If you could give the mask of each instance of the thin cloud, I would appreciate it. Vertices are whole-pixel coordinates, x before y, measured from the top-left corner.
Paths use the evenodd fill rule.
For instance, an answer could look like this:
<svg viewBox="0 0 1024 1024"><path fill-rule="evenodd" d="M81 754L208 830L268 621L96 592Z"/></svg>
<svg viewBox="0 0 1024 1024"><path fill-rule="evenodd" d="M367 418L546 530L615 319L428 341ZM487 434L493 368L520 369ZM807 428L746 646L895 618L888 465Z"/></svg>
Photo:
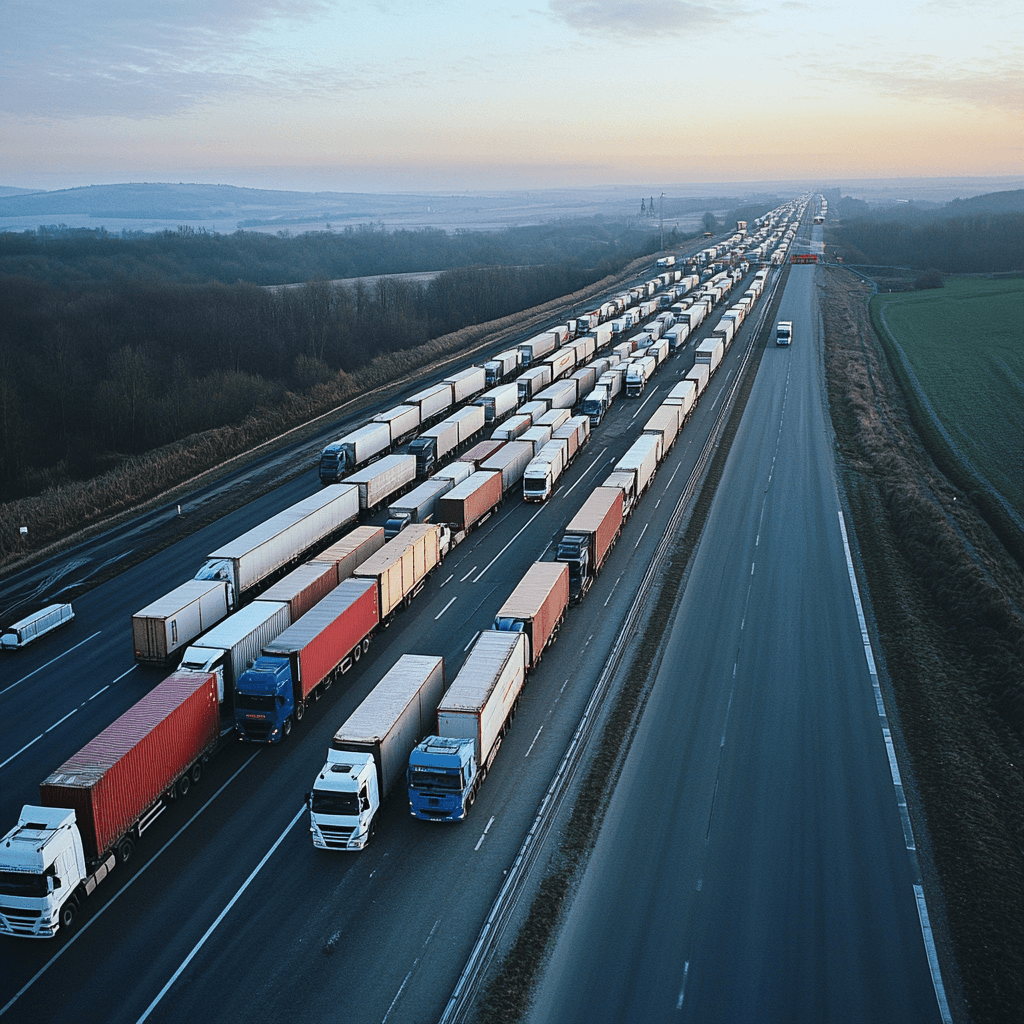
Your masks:
<svg viewBox="0 0 1024 1024"><path fill-rule="evenodd" d="M624 42L649 42L652 37L681 34L691 31L700 31L723 24L742 13L741 5L726 3L712 4L691 3L686 0L550 0L549 7L552 18L584 34L610 35Z"/></svg>
<svg viewBox="0 0 1024 1024"><path fill-rule="evenodd" d="M1005 109L1018 112L1024 108L1024 61L1020 52L970 64L952 65L936 57L919 56L914 58L905 58L896 66L879 62L866 62L844 68L835 64L821 65L816 70L821 77L844 82L854 82L868 86L873 91L886 96L924 102L956 103L981 109Z"/></svg>
<svg viewBox="0 0 1024 1024"><path fill-rule="evenodd" d="M191 0L170 4L160 0L85 0L49 0L45 5L25 0L10 0L6 6L3 87L0 91L0 108L8 113L56 118L112 114L135 117L174 113L192 106L209 95L253 83L268 57L248 40L254 32L276 21L308 21L336 6L328 0L220 0L213 4Z"/></svg>

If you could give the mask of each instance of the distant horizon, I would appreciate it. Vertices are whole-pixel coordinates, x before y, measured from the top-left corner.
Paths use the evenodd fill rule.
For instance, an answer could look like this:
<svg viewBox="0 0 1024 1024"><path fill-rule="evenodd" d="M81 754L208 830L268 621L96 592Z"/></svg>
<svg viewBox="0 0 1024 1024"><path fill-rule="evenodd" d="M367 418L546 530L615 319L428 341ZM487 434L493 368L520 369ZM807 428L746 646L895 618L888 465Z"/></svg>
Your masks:
<svg viewBox="0 0 1024 1024"><path fill-rule="evenodd" d="M301 187L297 185L241 183L227 180L217 174L185 180L169 173L136 178L113 177L109 180L79 181L75 184L20 185L0 180L0 192L45 194L124 186L171 186L224 188L309 195L434 196L462 195L497 196L535 193L596 192L625 192L639 195L671 189L686 193L699 193L727 188L745 191L778 188L815 190L838 188L848 185L884 187L969 184L974 182L1003 184L1010 187L992 191L1007 191L1024 187L1024 175L1002 174L872 175L838 175L830 177L727 178L681 181L606 181L577 184L560 183L538 184L480 185L473 187L410 186L402 188Z"/></svg>

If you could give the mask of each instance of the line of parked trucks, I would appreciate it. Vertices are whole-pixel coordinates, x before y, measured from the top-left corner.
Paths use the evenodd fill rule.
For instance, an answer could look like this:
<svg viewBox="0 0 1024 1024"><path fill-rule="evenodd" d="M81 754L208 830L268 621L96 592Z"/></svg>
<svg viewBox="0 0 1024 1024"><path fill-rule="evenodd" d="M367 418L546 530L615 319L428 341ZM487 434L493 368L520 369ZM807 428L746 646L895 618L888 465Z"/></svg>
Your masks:
<svg viewBox="0 0 1024 1024"><path fill-rule="evenodd" d="M729 290L720 271L685 307L651 319L640 335L614 341L629 328L606 332L610 355L595 359L596 337L580 337L561 373L575 368L584 352L583 377L574 377L572 402L547 390L545 338L520 345L518 365L509 353L446 381L496 380L531 362L541 373L513 384L524 403L507 406L491 393L493 436L389 505L387 527L352 524L393 496L388 480L412 483L421 476L419 453L385 452L375 464L378 472L331 484L214 551L193 578L135 614L131 628L139 662L179 667L40 785L40 804L23 807L18 823L0 843L0 933L44 938L71 924L79 905L116 866L129 860L142 834L199 779L208 758L231 737L262 744L283 741L311 703L367 652L374 633L414 599L454 544L485 519L517 485L528 500L544 500L618 393L639 361L653 372L687 337ZM641 434L570 520L552 562L535 562L498 612L492 629L480 633L452 684L446 687L442 658L406 654L386 675L338 731L308 798L313 844L324 849L360 850L370 838L384 797L403 780L413 816L426 820L459 820L467 814L511 724L527 675L554 639L571 603L582 600L718 366L712 360L699 360L648 419ZM619 305L609 302L576 322L592 335ZM358 474L359 440L342 440L330 447ZM768 274L755 274L755 300ZM374 420L391 428L400 415ZM601 400L597 419L585 403ZM570 415L583 398L584 415ZM568 326L560 343L571 344Z"/></svg>

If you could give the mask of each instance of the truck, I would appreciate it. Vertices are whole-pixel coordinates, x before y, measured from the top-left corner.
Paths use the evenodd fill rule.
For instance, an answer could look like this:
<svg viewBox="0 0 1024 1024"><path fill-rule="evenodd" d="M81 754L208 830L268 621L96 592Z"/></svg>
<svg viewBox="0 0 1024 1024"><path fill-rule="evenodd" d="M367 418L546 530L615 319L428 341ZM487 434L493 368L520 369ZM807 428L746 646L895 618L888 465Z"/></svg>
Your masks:
<svg viewBox="0 0 1024 1024"><path fill-rule="evenodd" d="M359 489L352 484L332 484L298 502L209 554L207 560L193 578L200 580L215 580L227 582L229 606L235 609L259 588L303 561L316 548L329 542L359 515Z"/></svg>
<svg viewBox="0 0 1024 1024"><path fill-rule="evenodd" d="M262 647L262 654L236 681L234 699L235 725L241 739L248 742L279 743L289 735L294 724L302 719L307 704L330 686L334 679L348 670L368 648L370 639L379 622L376 584L373 580L350 578L341 583L297 622Z"/></svg>
<svg viewBox="0 0 1024 1024"><path fill-rule="evenodd" d="M519 414L509 418L506 422L492 432L491 439L504 441L517 439L532 426L532 417L528 414Z"/></svg>
<svg viewBox="0 0 1024 1024"><path fill-rule="evenodd" d="M639 397L645 390L647 384L657 369L657 360L652 356L644 356L631 363L626 374L626 397Z"/></svg>
<svg viewBox="0 0 1024 1024"><path fill-rule="evenodd" d="M521 355L518 349L510 349L495 356L484 363L485 375L485 386L492 387L503 382L518 369L521 364Z"/></svg>
<svg viewBox="0 0 1024 1024"><path fill-rule="evenodd" d="M485 424L497 425L515 410L519 404L518 385L514 382L497 386L485 392L475 400L474 404L481 406L484 410Z"/></svg>
<svg viewBox="0 0 1024 1024"><path fill-rule="evenodd" d="M388 452L392 445L391 430L389 423L371 422L343 436L325 447L321 453L318 466L318 473L321 484L326 485L338 482L345 476Z"/></svg>
<svg viewBox="0 0 1024 1024"><path fill-rule="evenodd" d="M551 383L551 366L545 363L541 363L526 370L515 379L519 392L520 402L528 401L534 398L537 394Z"/></svg>
<svg viewBox="0 0 1024 1024"><path fill-rule="evenodd" d="M311 561L298 567L262 593L255 603L269 602L274 603L283 603L288 606L290 623L294 623L338 585L339 581L336 565L326 562L319 562Z"/></svg>
<svg viewBox="0 0 1024 1024"><path fill-rule="evenodd" d="M553 641L565 616L570 597L569 568L564 562L541 562L533 564L496 614L492 629L499 631L523 633L527 638L527 667L530 671L537 666L547 645Z"/></svg>
<svg viewBox="0 0 1024 1024"><path fill-rule="evenodd" d="M182 657L179 670L204 674L213 673L217 678L219 699L229 709L232 704L234 687L240 677L259 655L264 646L291 625L290 607L284 602L256 601L234 613L204 634L186 649Z"/></svg>
<svg viewBox="0 0 1024 1024"><path fill-rule="evenodd" d="M378 607L378 621L386 624L401 607L407 606L422 589L430 573L441 563L451 544L451 531L445 524L411 524L354 571L353 578L373 581L376 588Z"/></svg>
<svg viewBox="0 0 1024 1024"><path fill-rule="evenodd" d="M719 338L709 338L700 342L695 349L695 364L703 364L707 366L709 375L713 375L721 363L724 353L724 342Z"/></svg>
<svg viewBox="0 0 1024 1024"><path fill-rule="evenodd" d="M132 618L132 634L135 660L142 665L171 666L180 651L202 633L224 619L229 614L228 585L225 581L207 580L190 580L135 613Z"/></svg>
<svg viewBox="0 0 1024 1024"><path fill-rule="evenodd" d="M352 851L364 849L374 833L381 804L398 781L405 781L411 752L417 743L435 727L437 709L445 689L444 660L440 657L406 654L391 668L334 735L325 761L307 797L313 846L318 849Z"/></svg>
<svg viewBox="0 0 1024 1024"><path fill-rule="evenodd" d="M391 540L410 524L432 522L435 517L440 496L454 486L453 480L443 477L432 477L420 485L399 501L388 507L388 519L383 530L386 540Z"/></svg>
<svg viewBox="0 0 1024 1024"><path fill-rule="evenodd" d="M498 451L507 442L501 439L491 438L474 444L458 461L469 464L472 472L480 468L481 464Z"/></svg>
<svg viewBox="0 0 1024 1024"><path fill-rule="evenodd" d="M373 417L373 422L383 422L389 425L392 449L412 436L420 428L421 415L419 406L414 404L403 404L379 414Z"/></svg>
<svg viewBox="0 0 1024 1024"><path fill-rule="evenodd" d="M421 390L406 399L405 404L418 406L420 413L420 426L425 428L444 416L454 403L453 390L451 384L436 384Z"/></svg>
<svg viewBox="0 0 1024 1024"><path fill-rule="evenodd" d="M551 366L551 381L557 381L574 370L576 363L576 351L571 346L557 350L543 359L543 363Z"/></svg>
<svg viewBox="0 0 1024 1024"><path fill-rule="evenodd" d="M521 435L520 440L533 444L535 454L539 453L540 449L551 439L553 432L552 427L540 425L535 425Z"/></svg>
<svg viewBox="0 0 1024 1024"><path fill-rule="evenodd" d="M670 350L673 354L679 352L685 347L689 334L689 327L685 324L677 324L667 331L665 336L669 343Z"/></svg>
<svg viewBox="0 0 1024 1024"><path fill-rule="evenodd" d="M408 789L411 815L420 820L443 821L463 820L475 801L479 787L492 765L514 713L526 678L528 659L526 634L485 629L474 643L461 669L442 699L437 712L437 734L427 737L417 744L409 756Z"/></svg>
<svg viewBox="0 0 1024 1024"><path fill-rule="evenodd" d="M779 346L786 346L790 345L792 340L793 327L791 321L778 321L776 331L776 344Z"/></svg>
<svg viewBox="0 0 1024 1024"><path fill-rule="evenodd" d="M586 394L593 390L599 375L596 368L591 363L575 371L569 379L576 381L576 386L577 394L581 396Z"/></svg>
<svg viewBox="0 0 1024 1024"><path fill-rule="evenodd" d="M644 494L654 475L663 455L663 442L659 436L641 434L614 466L614 472L632 472L635 477L635 492L637 500Z"/></svg>
<svg viewBox="0 0 1024 1024"><path fill-rule="evenodd" d="M521 357L521 364L525 369L537 363L554 350L558 343L558 337L555 332L549 331L536 336L519 345L519 350Z"/></svg>
<svg viewBox="0 0 1024 1024"><path fill-rule="evenodd" d="M445 378L442 383L447 384L452 387L455 404L463 403L474 397L484 390L486 386L486 372L483 366L472 366L452 374Z"/></svg>
<svg viewBox="0 0 1024 1024"><path fill-rule="evenodd" d="M456 532L467 533L500 505L503 495L502 472L481 470L474 473L467 479L448 492L441 496L437 515L439 521L450 524Z"/></svg>
<svg viewBox="0 0 1024 1024"><path fill-rule="evenodd" d="M548 427L554 432L568 421L571 415L571 409L563 407L554 407L538 415L534 420L534 425Z"/></svg>
<svg viewBox="0 0 1024 1024"><path fill-rule="evenodd" d="M666 403L660 405L645 425L641 433L656 435L662 439L663 452L662 459L676 441L681 426L680 406L673 403Z"/></svg>
<svg viewBox="0 0 1024 1024"><path fill-rule="evenodd" d="M736 329L736 324L734 319L723 317L713 329L712 334L712 339L720 339L723 344L724 350L727 351L731 345Z"/></svg>
<svg viewBox="0 0 1024 1024"><path fill-rule="evenodd" d="M378 550L385 542L385 528L367 525L358 527L347 534L334 544L312 557L310 561L328 563L335 566L339 583L351 576L355 568Z"/></svg>
<svg viewBox="0 0 1024 1024"><path fill-rule="evenodd" d="M556 440L552 439L545 444L527 466L523 475L523 500L544 502L554 493L555 487L565 468L568 443L564 440Z"/></svg>
<svg viewBox="0 0 1024 1024"><path fill-rule="evenodd" d="M436 466L459 446L459 422L447 418L432 427L426 429L409 444L409 453L415 457L417 476L423 478L430 476Z"/></svg>
<svg viewBox="0 0 1024 1024"><path fill-rule="evenodd" d="M705 363L695 363L693 367L686 373L684 380L692 380L696 387L696 401L702 396L708 385L710 377L710 373L709 366Z"/></svg>
<svg viewBox="0 0 1024 1024"><path fill-rule="evenodd" d="M413 483L417 476L417 458L410 454L396 454L386 456L373 464L346 477L344 483L358 487L360 511L371 512L391 497L401 493Z"/></svg>
<svg viewBox="0 0 1024 1024"><path fill-rule="evenodd" d="M581 406L582 412L588 416L592 427L599 426L610 405L609 388L602 386L594 389L585 397Z"/></svg>
<svg viewBox="0 0 1024 1024"><path fill-rule="evenodd" d="M12 624L0 636L0 649L11 650L20 649L60 627L71 622L75 618L71 603L60 603L50 605Z"/></svg>
<svg viewBox="0 0 1024 1024"><path fill-rule="evenodd" d="M568 445L566 456L566 466L571 465L579 451L589 438L591 424L588 416L575 416L570 418L553 432L552 440L564 439Z"/></svg>
<svg viewBox="0 0 1024 1024"><path fill-rule="evenodd" d="M501 473L503 493L507 493L512 487L521 481L525 470L533 458L534 452L532 443L522 441L513 441L505 443L502 448L480 464L480 470L493 472L497 471Z"/></svg>
<svg viewBox="0 0 1024 1024"><path fill-rule="evenodd" d="M578 399L577 388L577 383L574 379L570 378L552 384L543 389L534 396L536 399L548 402L549 409L569 409L573 407Z"/></svg>
<svg viewBox="0 0 1024 1024"><path fill-rule="evenodd" d="M681 423L685 423L689 416L696 402L697 391L696 384L693 380L683 380L671 388L663 404L675 404L680 406L680 415Z"/></svg>
<svg viewBox="0 0 1024 1024"><path fill-rule="evenodd" d="M215 752L221 740L216 678L212 674L178 673L170 675L40 784L39 805L23 805L17 825L0 840L0 934L31 938L51 938L62 928L69 929L81 904L117 866L129 862L140 837L174 800L185 795L200 778L205 760Z"/></svg>
<svg viewBox="0 0 1024 1024"><path fill-rule="evenodd" d="M581 600L598 574L620 533L624 517L624 493L619 487L600 486L594 489L576 514L570 521L557 547L556 560L567 564L570 600L577 602Z"/></svg>

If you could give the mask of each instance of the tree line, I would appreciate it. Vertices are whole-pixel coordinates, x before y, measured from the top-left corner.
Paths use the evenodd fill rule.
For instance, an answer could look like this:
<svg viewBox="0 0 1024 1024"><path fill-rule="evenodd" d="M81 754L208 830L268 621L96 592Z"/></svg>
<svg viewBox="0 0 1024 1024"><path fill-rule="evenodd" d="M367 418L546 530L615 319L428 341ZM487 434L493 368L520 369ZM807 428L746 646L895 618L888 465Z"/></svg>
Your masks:
<svg viewBox="0 0 1024 1024"><path fill-rule="evenodd" d="M846 263L881 266L906 266L916 270L935 269L948 273L1000 273L1024 271L1024 213L969 215L916 220L880 220L866 217L844 220L839 224L827 226L827 249L839 251Z"/></svg>
<svg viewBox="0 0 1024 1024"><path fill-rule="evenodd" d="M293 397L330 385L382 354L397 353L467 326L492 320L581 289L657 246L656 239L633 239L587 265L577 258L540 266L469 267L444 271L426 285L385 278L348 287L317 279L295 287L271 289L250 282L190 282L124 274L73 284L42 279L44 274L0 274L0 500L23 497L66 479L88 479L129 457L205 430L237 424L255 411L287 405ZM479 251L480 239L467 239L470 250Z"/></svg>

